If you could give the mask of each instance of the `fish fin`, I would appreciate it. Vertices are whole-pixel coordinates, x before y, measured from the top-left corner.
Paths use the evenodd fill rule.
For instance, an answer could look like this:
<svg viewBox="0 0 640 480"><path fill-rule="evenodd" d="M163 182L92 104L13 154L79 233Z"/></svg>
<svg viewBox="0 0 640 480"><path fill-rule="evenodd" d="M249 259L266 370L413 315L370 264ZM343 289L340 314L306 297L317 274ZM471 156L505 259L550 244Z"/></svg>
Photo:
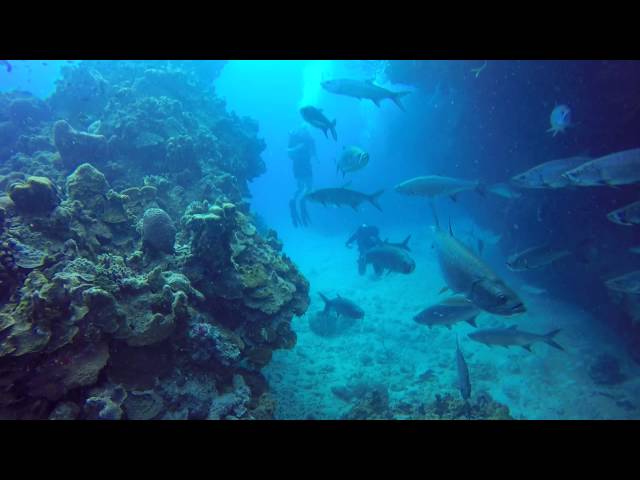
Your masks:
<svg viewBox="0 0 640 480"><path fill-rule="evenodd" d="M322 129L322 130L326 138L328 138L327 129L328 128L326 128Z"/></svg>
<svg viewBox="0 0 640 480"><path fill-rule="evenodd" d="M400 98L411 93L410 91L402 91L400 92L394 92L391 98L394 102L402 111L406 111L404 107L400 101Z"/></svg>
<svg viewBox="0 0 640 480"><path fill-rule="evenodd" d="M442 287L438 293L438 294L442 294L446 292L446 291L450 289L449 288L448 286L443 286L445 287Z"/></svg>
<svg viewBox="0 0 640 480"><path fill-rule="evenodd" d="M330 128L332 136L335 142L336 141L338 140L336 129L336 127L337 119L334 119L334 120L331 124Z"/></svg>
<svg viewBox="0 0 640 480"><path fill-rule="evenodd" d="M531 347L531 345L529 344L525 345L521 345L521 347L530 352L532 352Z"/></svg>
<svg viewBox="0 0 640 480"><path fill-rule="evenodd" d="M452 194L451 193L450 198L453 202L457 202L457 198L456 194Z"/></svg>
<svg viewBox="0 0 640 480"><path fill-rule="evenodd" d="M474 327L477 328L477 324L476 321L477 315L467 320L467 324L468 323Z"/></svg>
<svg viewBox="0 0 640 480"><path fill-rule="evenodd" d="M330 309L331 300L323 294L319 292L319 295L321 298L325 303L325 307L323 311L326 312Z"/></svg>
<svg viewBox="0 0 640 480"><path fill-rule="evenodd" d="M560 329L556 329L544 335L544 341L549 345L555 348L564 351L566 350L559 344L553 340L554 336L562 330Z"/></svg>
<svg viewBox="0 0 640 480"><path fill-rule="evenodd" d="M411 251L410 247L408 245L409 240L410 240L412 235L411 234L406 237L406 238L401 244L401 246L407 250L407 251Z"/></svg>
<svg viewBox="0 0 640 480"><path fill-rule="evenodd" d="M378 202L378 197L380 197L384 192L384 190L379 190L368 197L369 202L376 208L380 211L382 211L382 209L379 203Z"/></svg>

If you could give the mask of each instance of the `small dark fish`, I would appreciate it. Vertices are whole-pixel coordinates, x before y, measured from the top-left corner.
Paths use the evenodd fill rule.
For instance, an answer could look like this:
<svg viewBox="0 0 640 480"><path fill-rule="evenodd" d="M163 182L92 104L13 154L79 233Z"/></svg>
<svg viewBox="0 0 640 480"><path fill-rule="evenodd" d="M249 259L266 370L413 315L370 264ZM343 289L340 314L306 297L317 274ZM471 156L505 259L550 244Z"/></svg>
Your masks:
<svg viewBox="0 0 640 480"><path fill-rule="evenodd" d="M364 253L365 263L373 265L375 273L379 275L386 270L389 272L396 272L406 274L412 273L415 269L415 261L411 258L406 250L388 245L383 244L374 247L368 250Z"/></svg>
<svg viewBox="0 0 640 480"><path fill-rule="evenodd" d="M0 60L0 65L2 65L6 67L6 72L9 73L12 71L12 65L6 60Z"/></svg>
<svg viewBox="0 0 640 480"><path fill-rule="evenodd" d="M409 240L410 240L412 235L408 235L402 242L398 243L389 242L388 239L385 239L384 244L386 245L395 247L403 249L410 252L411 250L408 244Z"/></svg>
<svg viewBox="0 0 640 480"><path fill-rule="evenodd" d="M336 122L335 118L332 123L322 112L322 109L316 108L312 106L307 106L300 109L300 112L304 120L313 126L323 131L323 132L328 139L327 130L331 131L332 136L335 141L337 141Z"/></svg>
<svg viewBox="0 0 640 480"><path fill-rule="evenodd" d="M561 329L556 329L542 335L524 331L518 330L516 324L506 328L495 328L476 330L468 335L471 339L489 346L494 345L502 346L506 348L510 346L520 346L530 352L532 344L539 342L543 342L553 347L564 351L563 347L552 339Z"/></svg>
<svg viewBox="0 0 640 480"><path fill-rule="evenodd" d="M42 62L41 65L44 66L48 66L48 63L46 62Z"/></svg>
<svg viewBox="0 0 640 480"><path fill-rule="evenodd" d="M462 352L459 346L458 339L456 335L456 359L458 375L458 382L461 395L464 401L468 401L471 395L471 387L468 367L465 360Z"/></svg>
<svg viewBox="0 0 640 480"><path fill-rule="evenodd" d="M377 200L384 190L381 190L370 195L360 192L340 187L342 188L329 188L316 190L305 195L306 199L319 203L325 206L330 205L341 206L345 205L349 206L355 210L365 201L371 203L376 209L383 211Z"/></svg>
<svg viewBox="0 0 640 480"><path fill-rule="evenodd" d="M364 310L350 300L338 295L333 299L330 299L323 294L319 293L320 296L325 303L325 307L324 312L335 311L338 316L342 315L349 318L360 319L364 317Z"/></svg>

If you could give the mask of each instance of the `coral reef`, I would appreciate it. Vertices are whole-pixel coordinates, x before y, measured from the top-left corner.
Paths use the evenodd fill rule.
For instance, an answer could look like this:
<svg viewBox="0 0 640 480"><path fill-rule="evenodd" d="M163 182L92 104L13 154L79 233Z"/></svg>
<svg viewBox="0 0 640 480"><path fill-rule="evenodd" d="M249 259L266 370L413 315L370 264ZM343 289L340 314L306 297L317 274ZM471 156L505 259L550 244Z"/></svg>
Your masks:
<svg viewBox="0 0 640 480"><path fill-rule="evenodd" d="M248 182L266 170L260 155L265 146L255 122L227 113L224 104L204 82L202 72L189 63L87 61L65 68L55 93L45 101L17 92L0 95L0 156L0 220L0 418L79 419L193 419L272 418L276 407L260 369L269 363L274 349L294 347L296 338L289 325L293 317L303 315L309 305L308 283L283 251L274 231L256 228L247 203Z"/></svg>

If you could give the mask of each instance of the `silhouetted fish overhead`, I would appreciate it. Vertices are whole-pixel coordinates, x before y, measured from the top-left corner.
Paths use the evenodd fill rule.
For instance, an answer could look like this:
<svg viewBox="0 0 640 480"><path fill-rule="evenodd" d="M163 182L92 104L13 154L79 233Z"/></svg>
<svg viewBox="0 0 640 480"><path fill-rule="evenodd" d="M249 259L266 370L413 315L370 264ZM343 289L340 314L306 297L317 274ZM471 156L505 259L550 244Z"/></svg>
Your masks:
<svg viewBox="0 0 640 480"><path fill-rule="evenodd" d="M324 89L335 94L353 97L359 99L370 99L376 106L380 107L381 100L386 99L390 99L404 111L404 108L400 101L400 98L412 92L407 91L393 92L377 85L371 80L364 81L348 79L325 80L321 84Z"/></svg>

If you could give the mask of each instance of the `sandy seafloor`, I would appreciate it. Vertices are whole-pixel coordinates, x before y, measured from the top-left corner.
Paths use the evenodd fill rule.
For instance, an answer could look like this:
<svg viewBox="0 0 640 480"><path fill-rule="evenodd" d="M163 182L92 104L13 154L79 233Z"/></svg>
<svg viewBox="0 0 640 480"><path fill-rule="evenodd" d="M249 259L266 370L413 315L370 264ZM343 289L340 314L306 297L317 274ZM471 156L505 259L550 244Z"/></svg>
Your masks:
<svg viewBox="0 0 640 480"><path fill-rule="evenodd" d="M353 405L334 396L330 388L363 382L388 386L391 406L400 401L416 405L434 400L436 393L458 395L455 356L455 337L457 332L469 368L472 385L472 400L479 392L486 391L496 400L507 405L513 417L519 419L619 419L640 418L640 367L626 354L621 341L601 322L579 307L555 300L548 294L524 293L520 287L525 281L515 273L500 274L521 296L528 308L525 314L514 317L501 317L483 313L476 319L480 328L517 323L521 329L543 334L555 328L563 329L555 338L567 351L563 352L542 343L534 344L532 354L519 347L489 347L473 341L465 336L475 328L466 323L456 324L452 330L439 326L431 328L413 322L413 316L423 308L449 295L438 293L444 284L431 243L431 232L427 226L395 232L383 231L381 237L399 241L409 233L413 234L410 244L417 267L411 275L392 274L376 280L369 265L366 276L358 275L356 266L357 248L349 249L343 245L348 235L329 237L311 229L285 230L280 233L286 251L310 282L311 305L306 316L292 320L298 338L297 345L290 351L275 351L272 361L264 371L277 399L277 419L339 419ZM319 290L333 298L338 293L354 301L365 310L365 318L344 334L331 338L318 336L309 328L309 318L325 306L318 295ZM629 379L623 383L612 386L596 385L588 375L588 367L598 355L606 352L614 354L621 361L621 370ZM490 264L500 258L496 248L489 245L484 254ZM428 380L419 380L420 375L430 369L433 373Z"/></svg>

